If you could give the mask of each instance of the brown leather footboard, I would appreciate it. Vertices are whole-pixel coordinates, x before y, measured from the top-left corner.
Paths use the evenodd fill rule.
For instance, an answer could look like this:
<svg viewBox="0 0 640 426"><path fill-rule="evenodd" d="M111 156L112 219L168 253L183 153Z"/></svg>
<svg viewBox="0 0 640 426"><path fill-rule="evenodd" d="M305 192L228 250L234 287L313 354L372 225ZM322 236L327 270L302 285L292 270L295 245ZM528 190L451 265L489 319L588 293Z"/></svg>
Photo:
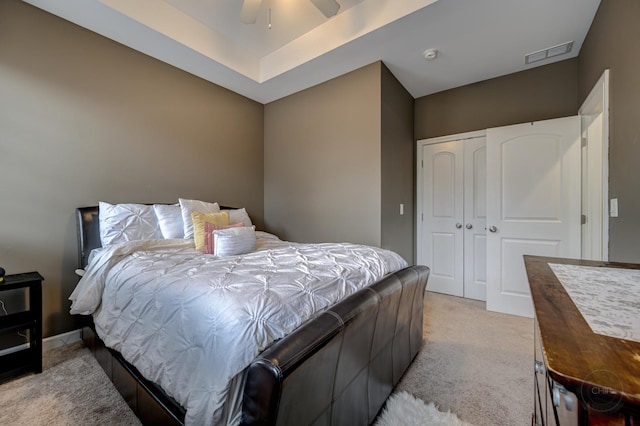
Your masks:
<svg viewBox="0 0 640 426"><path fill-rule="evenodd" d="M263 352L249 367L243 398L243 425L367 425L371 423L422 345L424 293L430 269L424 266L412 266L392 274L369 288L360 291L337 304Z"/></svg>

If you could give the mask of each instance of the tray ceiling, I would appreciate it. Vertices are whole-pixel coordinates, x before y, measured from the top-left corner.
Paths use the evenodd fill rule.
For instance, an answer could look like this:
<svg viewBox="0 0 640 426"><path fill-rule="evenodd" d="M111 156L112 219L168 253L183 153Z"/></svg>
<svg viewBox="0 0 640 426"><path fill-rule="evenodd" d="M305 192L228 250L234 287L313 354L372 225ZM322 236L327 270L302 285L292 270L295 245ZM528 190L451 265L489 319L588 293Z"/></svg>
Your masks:
<svg viewBox="0 0 640 426"><path fill-rule="evenodd" d="M23 0L40 8L139 51L262 103L267 103L338 76L378 60L383 61L414 98L577 56L598 7L600 0L351 0L337 0L341 7L336 17L327 18L308 0L263 0L256 24L243 24L240 20L241 0ZM573 40L572 50L568 53L525 65L525 55ZM438 56L434 61L425 61L423 51L437 48Z"/></svg>

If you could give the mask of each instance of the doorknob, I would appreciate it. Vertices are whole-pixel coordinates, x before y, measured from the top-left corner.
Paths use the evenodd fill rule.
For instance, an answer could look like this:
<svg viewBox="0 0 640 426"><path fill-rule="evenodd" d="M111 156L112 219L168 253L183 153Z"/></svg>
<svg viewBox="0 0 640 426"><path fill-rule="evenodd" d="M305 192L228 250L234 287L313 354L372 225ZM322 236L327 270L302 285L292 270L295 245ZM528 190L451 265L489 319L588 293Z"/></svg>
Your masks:
<svg viewBox="0 0 640 426"><path fill-rule="evenodd" d="M495 226L491 226L489 229L489 231L493 233L497 232L497 228Z"/></svg>
<svg viewBox="0 0 640 426"><path fill-rule="evenodd" d="M467 223L466 225L466 229L472 229L473 227L474 226L470 223Z"/></svg>
<svg viewBox="0 0 640 426"><path fill-rule="evenodd" d="M456 223L455 227L458 229L462 228L462 224L460 223Z"/></svg>

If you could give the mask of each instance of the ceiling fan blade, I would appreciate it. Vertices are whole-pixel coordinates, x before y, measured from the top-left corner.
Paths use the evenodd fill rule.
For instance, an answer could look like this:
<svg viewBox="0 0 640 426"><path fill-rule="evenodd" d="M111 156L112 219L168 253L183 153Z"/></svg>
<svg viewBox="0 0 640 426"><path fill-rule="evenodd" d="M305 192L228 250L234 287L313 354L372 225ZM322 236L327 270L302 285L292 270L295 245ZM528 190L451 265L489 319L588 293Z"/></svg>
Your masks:
<svg viewBox="0 0 640 426"><path fill-rule="evenodd" d="M262 0L244 0L241 11L241 22L248 24L252 24L256 22L256 19L259 12Z"/></svg>
<svg viewBox="0 0 640 426"><path fill-rule="evenodd" d="M311 0L312 3L328 18L333 16L337 14L338 10L340 9L340 5L334 0Z"/></svg>

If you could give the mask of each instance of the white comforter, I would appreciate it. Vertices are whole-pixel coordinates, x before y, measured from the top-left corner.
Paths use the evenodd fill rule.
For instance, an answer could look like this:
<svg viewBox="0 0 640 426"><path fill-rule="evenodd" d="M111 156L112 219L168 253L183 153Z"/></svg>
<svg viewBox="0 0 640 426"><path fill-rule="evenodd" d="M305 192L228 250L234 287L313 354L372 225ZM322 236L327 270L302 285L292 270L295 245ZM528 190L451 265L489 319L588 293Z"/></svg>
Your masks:
<svg viewBox="0 0 640 426"><path fill-rule="evenodd" d="M260 352L298 327L317 313L352 293L407 265L399 255L383 249L353 244L299 244L280 241L269 234L259 233L257 251L245 255L219 258L196 251L192 242L183 240L161 240L130 242L105 249L93 257L86 273L71 296L71 313L93 314L97 332L107 346L117 350L148 379L158 384L187 409L186 420L187 425L237 424L240 420L238 390L242 386L243 371Z"/></svg>

